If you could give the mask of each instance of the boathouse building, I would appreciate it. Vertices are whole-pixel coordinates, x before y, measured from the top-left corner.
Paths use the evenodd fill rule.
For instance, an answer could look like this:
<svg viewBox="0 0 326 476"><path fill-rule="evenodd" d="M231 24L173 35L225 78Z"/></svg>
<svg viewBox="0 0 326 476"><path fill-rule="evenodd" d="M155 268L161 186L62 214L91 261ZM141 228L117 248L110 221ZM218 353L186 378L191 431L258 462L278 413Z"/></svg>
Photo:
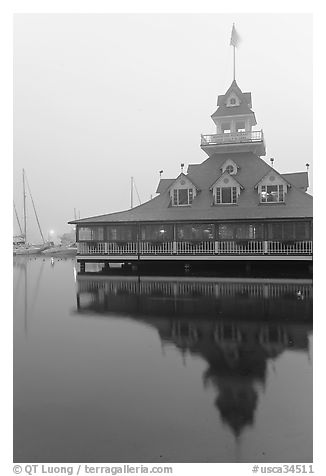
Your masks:
<svg viewBox="0 0 326 476"><path fill-rule="evenodd" d="M263 131L254 129L257 123L252 107L251 93L241 91L235 79L225 94L218 96L217 109L211 116L216 126L216 134L201 136L201 148L208 156L202 163L191 164L175 178L161 178L157 188L157 196L141 205L125 211L75 220L69 223L76 225L76 239L78 247L77 259L81 264L81 271L85 271L85 263L92 261L105 264L108 268L110 262L127 262L135 265L144 262L181 262L185 263L235 261L312 261L312 196L307 193L308 183L308 171L282 174L260 157L266 155Z"/></svg>

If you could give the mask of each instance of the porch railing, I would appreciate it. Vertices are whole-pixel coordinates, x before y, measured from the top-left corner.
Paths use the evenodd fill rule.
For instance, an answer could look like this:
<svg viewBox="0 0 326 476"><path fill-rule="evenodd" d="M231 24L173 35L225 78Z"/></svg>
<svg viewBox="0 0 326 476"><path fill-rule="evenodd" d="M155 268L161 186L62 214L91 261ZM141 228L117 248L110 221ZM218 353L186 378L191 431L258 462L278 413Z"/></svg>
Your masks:
<svg viewBox="0 0 326 476"><path fill-rule="evenodd" d="M263 131L258 131L237 132L217 134L205 135L201 135L201 145L212 145L217 144L249 142L249 143L254 142L263 142Z"/></svg>
<svg viewBox="0 0 326 476"><path fill-rule="evenodd" d="M196 243L182 242L176 242L176 254L214 254L215 252L215 242L211 241L207 242L200 242Z"/></svg>
<svg viewBox="0 0 326 476"><path fill-rule="evenodd" d="M265 241L243 241L230 241L180 242L146 242L112 243L98 242L93 243L85 242L77 242L77 253L80 255L110 255L114 256L135 255L265 255L312 255L312 241L295 241L287 242Z"/></svg>
<svg viewBox="0 0 326 476"><path fill-rule="evenodd" d="M151 254L155 255L160 254L172 254L173 252L173 242L143 242L139 242L139 253L142 254Z"/></svg>

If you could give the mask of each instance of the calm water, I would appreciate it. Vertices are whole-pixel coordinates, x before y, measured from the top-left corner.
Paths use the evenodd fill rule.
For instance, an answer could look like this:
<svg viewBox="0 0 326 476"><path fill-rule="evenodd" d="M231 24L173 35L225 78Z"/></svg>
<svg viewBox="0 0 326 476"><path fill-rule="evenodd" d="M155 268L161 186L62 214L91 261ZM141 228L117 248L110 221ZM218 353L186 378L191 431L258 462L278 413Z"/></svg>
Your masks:
<svg viewBox="0 0 326 476"><path fill-rule="evenodd" d="M74 259L55 260L53 265L48 258L17 258L14 262L14 458L16 462L312 462L312 285L308 280L266 282L254 280L195 279L76 276Z"/></svg>

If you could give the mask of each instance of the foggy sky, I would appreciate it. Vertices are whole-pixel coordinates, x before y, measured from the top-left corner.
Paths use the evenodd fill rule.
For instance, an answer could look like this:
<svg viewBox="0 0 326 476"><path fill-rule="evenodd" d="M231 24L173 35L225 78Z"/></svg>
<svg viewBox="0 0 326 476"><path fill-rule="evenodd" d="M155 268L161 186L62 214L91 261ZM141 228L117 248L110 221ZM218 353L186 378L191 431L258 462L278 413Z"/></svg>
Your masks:
<svg viewBox="0 0 326 476"><path fill-rule="evenodd" d="M14 39L14 201L22 218L22 167L26 171L44 234L53 229L58 234L71 229L66 223L74 217L74 208L80 210L81 218L121 210L130 207L130 176L134 177L142 202L154 195L162 168L164 178L176 177L180 172L180 163L201 163L207 156L200 148L200 134L215 133L215 127L210 115L216 110L217 95L225 93L232 81L232 49L229 45L233 21L242 40L236 54L236 79L243 92L251 92L254 112L258 123L255 129L263 129L267 148L266 162L273 156L275 169L282 173L304 171L306 162L310 163L310 185L312 185L312 16L296 14L134 14L39 14L15 15ZM38 241L39 237L30 199L28 202L28 239ZM16 222L13 229L18 232Z"/></svg>

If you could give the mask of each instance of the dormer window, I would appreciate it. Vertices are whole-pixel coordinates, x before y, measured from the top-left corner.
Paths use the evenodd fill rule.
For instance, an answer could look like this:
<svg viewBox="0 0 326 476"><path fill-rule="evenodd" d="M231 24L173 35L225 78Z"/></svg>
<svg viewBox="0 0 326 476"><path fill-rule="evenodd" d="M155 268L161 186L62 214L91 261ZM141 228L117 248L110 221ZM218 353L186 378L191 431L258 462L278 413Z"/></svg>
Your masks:
<svg viewBox="0 0 326 476"><path fill-rule="evenodd" d="M262 203L283 202L284 202L284 189L283 185L262 185L261 187L261 191L260 198Z"/></svg>
<svg viewBox="0 0 326 476"><path fill-rule="evenodd" d="M289 185L279 174L274 171L271 171L256 185L260 199L260 203L285 203L285 196L288 190Z"/></svg>
<svg viewBox="0 0 326 476"><path fill-rule="evenodd" d="M214 205L233 204L237 204L240 193L242 186L234 177L230 175L225 171L216 181L212 186L211 189L213 191L214 201Z"/></svg>
<svg viewBox="0 0 326 476"><path fill-rule="evenodd" d="M170 187L169 192L171 202L169 203L173 206L188 206L192 204L193 200L196 196L197 191L196 187L193 183L190 178L188 178L185 174L181 173L180 175L173 183Z"/></svg>
<svg viewBox="0 0 326 476"><path fill-rule="evenodd" d="M234 166L232 165L228 165L225 169L225 170L227 173L232 175L234 172Z"/></svg>
<svg viewBox="0 0 326 476"><path fill-rule="evenodd" d="M240 105L240 101L236 94L235 93L231 93L227 99L226 104L227 107L231 107L238 106Z"/></svg>
<svg viewBox="0 0 326 476"><path fill-rule="evenodd" d="M192 188L186 189L174 189L173 192L173 205L176 206L181 206L188 205L192 204L193 198L193 190Z"/></svg>
<svg viewBox="0 0 326 476"><path fill-rule="evenodd" d="M238 166L233 160L229 159L227 159L223 164L221 168L222 173L228 172L227 173L230 175L236 175L238 171Z"/></svg>

